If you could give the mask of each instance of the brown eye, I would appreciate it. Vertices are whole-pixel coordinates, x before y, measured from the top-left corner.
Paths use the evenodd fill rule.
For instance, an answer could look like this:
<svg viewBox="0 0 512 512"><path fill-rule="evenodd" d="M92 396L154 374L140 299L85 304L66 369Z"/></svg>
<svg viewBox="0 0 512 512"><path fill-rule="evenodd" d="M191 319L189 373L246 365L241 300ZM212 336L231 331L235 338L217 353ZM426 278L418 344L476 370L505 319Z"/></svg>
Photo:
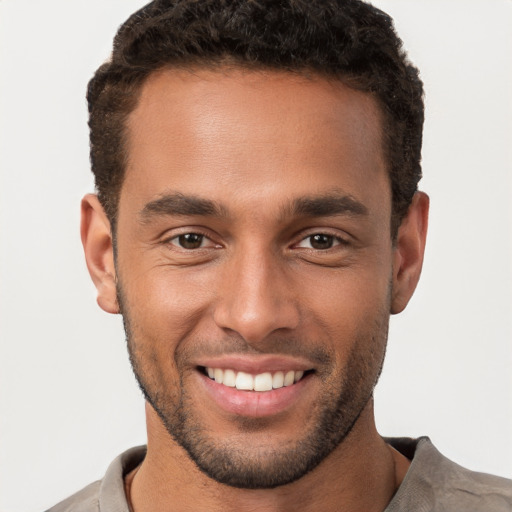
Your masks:
<svg viewBox="0 0 512 512"><path fill-rule="evenodd" d="M205 236L200 234L194 233L187 233L178 236L172 241L177 245L185 249L197 249L202 247Z"/></svg>
<svg viewBox="0 0 512 512"><path fill-rule="evenodd" d="M335 239L333 236L319 233L309 237L310 244L313 249L322 250L330 249L334 245Z"/></svg>
<svg viewBox="0 0 512 512"><path fill-rule="evenodd" d="M298 247L311 249L318 250L327 250L343 242L341 239L335 236L323 233L317 233L308 236L303 239L298 245Z"/></svg>

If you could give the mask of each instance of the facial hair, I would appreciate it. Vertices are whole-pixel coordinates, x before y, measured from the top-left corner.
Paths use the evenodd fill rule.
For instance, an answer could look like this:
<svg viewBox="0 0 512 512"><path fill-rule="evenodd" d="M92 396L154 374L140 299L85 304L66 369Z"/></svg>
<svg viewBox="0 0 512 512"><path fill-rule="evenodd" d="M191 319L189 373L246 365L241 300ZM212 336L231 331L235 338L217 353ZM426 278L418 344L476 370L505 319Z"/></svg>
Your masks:
<svg viewBox="0 0 512 512"><path fill-rule="evenodd" d="M301 355L321 363L317 376L322 381L322 393L312 406L309 417L315 419L309 423L298 417L297 429L305 428L299 439L284 443L254 446L250 441L250 434L265 430L269 420L264 418L238 418L237 424L240 437L213 438L209 433L208 425L198 415L184 381L186 362L191 359L187 349L177 350L174 358L179 377L179 385L166 389L151 363L151 357L140 348L139 340L140 334L119 286L118 301L122 312L130 360L136 379L146 399L157 413L171 438L183 448L201 471L217 482L238 488L251 489L267 489L285 485L299 479L312 470L339 446L349 434L370 399L382 369L388 332L389 310L383 307L368 327L351 346L351 350L344 368L336 368L334 354L325 350L308 348L315 345L304 340L281 338L268 343L268 353L272 353L270 347L279 347L280 354ZM227 338L223 346L227 353L255 353L242 338L236 336ZM209 345L206 340L196 340L190 343L196 352L204 353Z"/></svg>

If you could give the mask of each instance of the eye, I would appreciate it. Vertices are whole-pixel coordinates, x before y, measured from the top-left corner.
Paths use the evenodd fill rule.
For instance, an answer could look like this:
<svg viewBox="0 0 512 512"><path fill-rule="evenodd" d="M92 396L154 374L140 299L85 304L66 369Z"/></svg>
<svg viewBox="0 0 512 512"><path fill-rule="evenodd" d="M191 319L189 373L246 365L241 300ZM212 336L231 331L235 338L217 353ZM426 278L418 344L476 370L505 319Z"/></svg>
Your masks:
<svg viewBox="0 0 512 512"><path fill-rule="evenodd" d="M327 234L323 233L317 233L312 235L308 236L299 242L298 247L307 248L311 248L317 250L327 250L337 245L340 245L343 241L339 238L332 235Z"/></svg>
<svg viewBox="0 0 512 512"><path fill-rule="evenodd" d="M179 247L183 249L190 250L202 248L207 247L212 247L216 245L205 236L201 234L197 233L184 233L169 240L172 245Z"/></svg>

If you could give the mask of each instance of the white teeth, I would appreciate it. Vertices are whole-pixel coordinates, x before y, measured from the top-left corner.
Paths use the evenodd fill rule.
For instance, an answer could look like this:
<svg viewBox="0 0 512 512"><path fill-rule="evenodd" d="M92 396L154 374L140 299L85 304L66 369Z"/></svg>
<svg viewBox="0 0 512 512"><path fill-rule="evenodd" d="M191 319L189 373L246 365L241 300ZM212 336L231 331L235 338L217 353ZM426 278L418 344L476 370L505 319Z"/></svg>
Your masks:
<svg viewBox="0 0 512 512"><path fill-rule="evenodd" d="M253 376L244 372L238 372L237 376L236 377L235 385L238 390L253 390L254 388L254 380Z"/></svg>
<svg viewBox="0 0 512 512"><path fill-rule="evenodd" d="M296 371L294 377L294 382L297 382L303 377L304 373L303 371Z"/></svg>
<svg viewBox="0 0 512 512"><path fill-rule="evenodd" d="M214 380L217 382L222 384L223 382L223 373L224 373L222 369L216 368L214 371Z"/></svg>
<svg viewBox="0 0 512 512"><path fill-rule="evenodd" d="M270 391L273 387L273 381L272 376L270 372L265 373L256 375L254 378L254 391Z"/></svg>
<svg viewBox="0 0 512 512"><path fill-rule="evenodd" d="M274 374L272 381L272 387L275 389L283 387L284 383L284 373L281 371L279 371Z"/></svg>
<svg viewBox="0 0 512 512"><path fill-rule="evenodd" d="M284 386L289 386L293 384L295 379L295 372L293 371L289 371L285 374L284 379Z"/></svg>
<svg viewBox="0 0 512 512"><path fill-rule="evenodd" d="M233 370L227 369L228 370L224 370L223 382L222 383L226 386L231 387L235 387L236 383L236 375L234 371Z"/></svg>
<svg viewBox="0 0 512 512"><path fill-rule="evenodd" d="M290 386L300 380L304 375L304 371L299 370L295 371L291 370L285 373L282 371L278 371L273 374L270 372L265 372L254 376L245 372L236 372L231 369L225 369L207 367L206 371L209 377L218 383L230 387L236 387L238 390L263 392L281 388L285 386Z"/></svg>

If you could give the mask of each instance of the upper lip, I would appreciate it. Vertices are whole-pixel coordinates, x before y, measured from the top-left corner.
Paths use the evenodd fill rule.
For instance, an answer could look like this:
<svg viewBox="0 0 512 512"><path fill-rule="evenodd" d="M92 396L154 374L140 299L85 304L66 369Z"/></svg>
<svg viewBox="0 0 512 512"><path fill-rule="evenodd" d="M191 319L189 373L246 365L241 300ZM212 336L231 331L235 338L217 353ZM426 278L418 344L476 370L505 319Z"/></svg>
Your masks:
<svg viewBox="0 0 512 512"><path fill-rule="evenodd" d="M305 371L313 369L313 365L307 361L298 357L268 355L264 356L230 355L224 355L217 357L211 357L198 361L197 366L208 368L231 369L237 371L241 371L252 374L258 374L266 372L288 371L293 370L297 371L300 370Z"/></svg>

